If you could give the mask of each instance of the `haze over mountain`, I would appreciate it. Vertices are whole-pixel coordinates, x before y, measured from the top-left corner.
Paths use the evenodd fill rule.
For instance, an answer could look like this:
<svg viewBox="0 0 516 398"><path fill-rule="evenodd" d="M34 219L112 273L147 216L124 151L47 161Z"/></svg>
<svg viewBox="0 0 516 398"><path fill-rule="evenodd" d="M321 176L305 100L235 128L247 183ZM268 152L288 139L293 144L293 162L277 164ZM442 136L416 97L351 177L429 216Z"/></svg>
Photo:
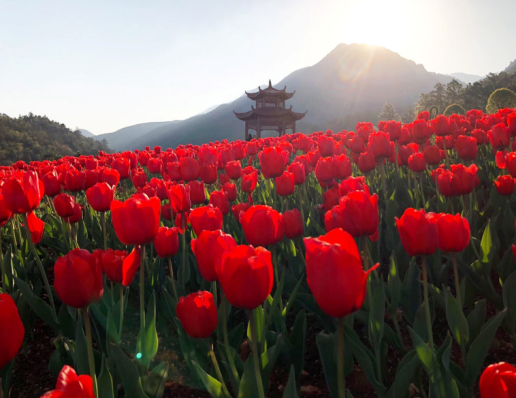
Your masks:
<svg viewBox="0 0 516 398"><path fill-rule="evenodd" d="M79 132L85 137L95 137L95 135L89 131L84 129L78 129Z"/></svg>
<svg viewBox="0 0 516 398"><path fill-rule="evenodd" d="M516 73L516 60L515 58L504 71L508 73Z"/></svg>
<svg viewBox="0 0 516 398"><path fill-rule="evenodd" d="M138 124L122 128L114 132L97 135L93 137L100 141L105 139L111 149L118 150L125 148L128 143L140 137L144 136L151 131L157 128L171 124L177 121L169 121L167 122L150 122Z"/></svg>
<svg viewBox="0 0 516 398"><path fill-rule="evenodd" d="M317 130L331 129L338 130L354 128L357 121L376 121L377 115L387 101L394 105L399 114L414 104L421 93L430 91L438 81L445 84L452 80L451 76L429 72L423 66L405 58L394 52L382 47L358 44L339 44L336 48L315 65L297 70L273 86L280 88L287 86L287 91L296 91L295 96L285 104L291 106L295 112L309 112L297 125L297 130L307 133ZM175 147L180 144L192 143L199 144L210 141L243 139L243 123L234 116L233 111L249 111L254 103L244 95L230 103L221 105L210 112L192 117L188 119L157 127L136 138L136 134L124 135L118 134L124 129L112 134L117 134L117 140L110 140L106 137L96 136L100 139L106 138L111 148L117 150L134 149L157 145L164 147Z"/></svg>
<svg viewBox="0 0 516 398"><path fill-rule="evenodd" d="M486 76L482 76L464 73L458 72L457 73L453 73L449 75L457 79L461 82L467 84L472 84L480 80L481 80Z"/></svg>

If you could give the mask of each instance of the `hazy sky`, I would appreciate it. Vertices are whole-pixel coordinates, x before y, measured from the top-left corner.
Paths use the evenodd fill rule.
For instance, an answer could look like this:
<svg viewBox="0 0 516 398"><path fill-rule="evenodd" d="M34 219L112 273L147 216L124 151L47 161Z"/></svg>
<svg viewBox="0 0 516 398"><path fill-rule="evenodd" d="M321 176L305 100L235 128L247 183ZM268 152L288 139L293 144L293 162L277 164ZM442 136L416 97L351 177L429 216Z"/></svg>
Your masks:
<svg viewBox="0 0 516 398"><path fill-rule="evenodd" d="M503 70L516 56L515 0L377 0L373 1L315 0L262 0L256 1L188 0L0 0L0 113L16 116L30 112L43 114L72 128L84 128L96 134L111 132L126 126L143 122L182 119L196 114L214 105L234 100L244 92L268 81L277 82L294 70L316 63L340 43L364 43L382 45L426 67L429 71L445 73L462 72L481 75Z"/></svg>

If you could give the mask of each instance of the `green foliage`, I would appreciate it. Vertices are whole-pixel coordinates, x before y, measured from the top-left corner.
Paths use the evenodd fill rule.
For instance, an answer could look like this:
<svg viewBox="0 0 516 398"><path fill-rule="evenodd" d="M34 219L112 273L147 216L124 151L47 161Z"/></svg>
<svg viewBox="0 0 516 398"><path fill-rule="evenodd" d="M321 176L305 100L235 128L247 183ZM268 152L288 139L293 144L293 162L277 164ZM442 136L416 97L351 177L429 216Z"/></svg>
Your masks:
<svg viewBox="0 0 516 398"><path fill-rule="evenodd" d="M516 93L509 89L505 88L501 88L494 91L489 97L487 102L486 111L489 113L496 113L499 109L508 108L512 108L516 107Z"/></svg>
<svg viewBox="0 0 516 398"><path fill-rule="evenodd" d="M445 110L443 114L446 116L451 116L449 115L455 114L466 115L466 111L465 110L461 105L455 103L453 104L448 106Z"/></svg>
<svg viewBox="0 0 516 398"><path fill-rule="evenodd" d="M61 157L78 153L86 155L93 154L98 154L99 150L110 151L107 145L92 138L85 137L78 131L72 131L63 124L53 121L44 116L38 116L31 113L14 119L0 112L0 164L9 165L19 160L27 162L46 159L55 160Z"/></svg>
<svg viewBox="0 0 516 398"><path fill-rule="evenodd" d="M400 116L396 111L393 105L388 102L383 106L382 110L378 115L378 121L385 121L394 120L398 121L402 119L401 118Z"/></svg>

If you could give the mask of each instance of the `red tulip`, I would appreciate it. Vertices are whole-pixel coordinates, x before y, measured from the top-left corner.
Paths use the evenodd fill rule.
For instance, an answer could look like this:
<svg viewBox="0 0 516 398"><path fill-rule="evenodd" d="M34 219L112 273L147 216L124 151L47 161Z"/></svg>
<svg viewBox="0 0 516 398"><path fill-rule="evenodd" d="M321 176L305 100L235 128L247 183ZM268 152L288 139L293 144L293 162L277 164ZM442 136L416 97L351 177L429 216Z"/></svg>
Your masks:
<svg viewBox="0 0 516 398"><path fill-rule="evenodd" d="M36 216L34 212L30 212L27 216L27 222L29 230L31 234L31 239L34 244L39 244L42 238L44 231L45 223L40 219Z"/></svg>
<svg viewBox="0 0 516 398"><path fill-rule="evenodd" d="M92 378L88 375L82 375L78 376L74 369L67 365L65 365L62 369L57 380L56 389L45 394L40 398L95 398Z"/></svg>
<svg viewBox="0 0 516 398"><path fill-rule="evenodd" d="M242 192L250 193L253 192L256 187L258 179L258 173L255 171L246 174L242 174L241 187Z"/></svg>
<svg viewBox="0 0 516 398"><path fill-rule="evenodd" d="M303 221L300 210L293 208L295 209L285 211L282 215L282 218L284 233L287 238L292 239L299 237L303 235Z"/></svg>
<svg viewBox="0 0 516 398"><path fill-rule="evenodd" d="M439 115L431 122L437 136L445 136L451 134L450 122L448 118L443 115Z"/></svg>
<svg viewBox="0 0 516 398"><path fill-rule="evenodd" d="M266 179L280 176L283 172L288 158L288 152L284 151L281 147L268 147L259 153L259 161L261 168L263 174Z"/></svg>
<svg viewBox="0 0 516 398"><path fill-rule="evenodd" d="M135 246L129 255L124 258L122 266L122 284L127 287L127 286L131 285L138 270L140 266L141 262L141 251L140 246Z"/></svg>
<svg viewBox="0 0 516 398"><path fill-rule="evenodd" d="M385 124L384 131L388 133L391 141L395 141L401 138L401 122L397 122L393 120L389 121L388 120Z"/></svg>
<svg viewBox="0 0 516 398"><path fill-rule="evenodd" d="M470 227L467 219L462 217L458 214L454 216L450 214L440 214L437 219L438 235L438 245L440 250L444 252L462 252L468 246L470 239Z"/></svg>
<svg viewBox="0 0 516 398"><path fill-rule="evenodd" d="M376 194L370 195L363 191L354 191L341 198L338 206L327 212L325 216L325 227L328 232L336 228L340 228L349 233L355 238L372 235L378 230L379 219L378 210L378 198Z"/></svg>
<svg viewBox="0 0 516 398"><path fill-rule="evenodd" d="M370 272L377 268L378 264L364 272L360 255L356 244L352 236L340 229L336 229L324 235L317 238L304 238L306 253L306 263L307 281L310 288L318 305L327 315L338 318L343 317L360 309L363 303L366 294L367 278Z"/></svg>
<svg viewBox="0 0 516 398"><path fill-rule="evenodd" d="M231 210L236 220L239 221L239 217L241 212L245 212L250 208L251 204L249 203L242 202L232 206Z"/></svg>
<svg viewBox="0 0 516 398"><path fill-rule="evenodd" d="M234 161L230 161L226 163L225 167L225 171L229 178L233 180L237 180L241 177L242 171L241 165L240 161L236 160Z"/></svg>
<svg viewBox="0 0 516 398"><path fill-rule="evenodd" d="M12 212L6 207L5 202L4 196L1 187L0 189L0 224L4 223L5 222L11 218Z"/></svg>
<svg viewBox="0 0 516 398"><path fill-rule="evenodd" d="M18 171L9 176L2 188L5 205L12 213L17 214L29 213L38 207L44 194L44 185L39 179L37 173L33 171L22 172Z"/></svg>
<svg viewBox="0 0 516 398"><path fill-rule="evenodd" d="M191 190L190 186L181 184L171 185L168 192L170 203L175 213L182 213L190 210L191 206L190 192Z"/></svg>
<svg viewBox="0 0 516 398"><path fill-rule="evenodd" d="M102 212L108 211L113 200L116 187L109 184L105 182L101 182L96 184L90 188L86 192L86 196L88 201L90 205L95 211Z"/></svg>
<svg viewBox="0 0 516 398"><path fill-rule="evenodd" d="M161 173L162 167L162 160L158 158L150 158L148 161L147 165L148 169L151 174L157 174Z"/></svg>
<svg viewBox="0 0 516 398"><path fill-rule="evenodd" d="M358 160L358 167L361 172L365 174L366 173L375 169L376 165L374 156L369 152L362 152Z"/></svg>
<svg viewBox="0 0 516 398"><path fill-rule="evenodd" d="M0 370L6 367L15 357L21 348L25 333L24 327L19 315L16 305L11 296L5 293L1 293L0 298Z"/></svg>
<svg viewBox="0 0 516 398"><path fill-rule="evenodd" d="M489 138L488 134L484 131L480 129L475 129L470 133L472 137L476 138L478 146L479 145L487 144L489 142Z"/></svg>
<svg viewBox="0 0 516 398"><path fill-rule="evenodd" d="M198 179L200 174L200 167L199 163L195 159L188 157L180 159L180 166L181 176L184 181L189 181Z"/></svg>
<svg viewBox="0 0 516 398"><path fill-rule="evenodd" d="M180 181L182 180L181 169L179 162L172 162L167 164L167 172L170 179L170 180L175 181Z"/></svg>
<svg viewBox="0 0 516 398"><path fill-rule="evenodd" d="M86 183L86 173L75 169L71 167L64 175L64 186L65 190L72 192L79 192L85 189Z"/></svg>
<svg viewBox="0 0 516 398"><path fill-rule="evenodd" d="M143 245L152 242L156 237L160 223L160 202L159 198L155 197L149 199L146 194L137 194L123 202L115 200L111 204L112 221L115 232L122 243L128 245Z"/></svg>
<svg viewBox="0 0 516 398"><path fill-rule="evenodd" d="M226 192L228 195L228 200L231 202L235 201L237 197L237 189L235 184L228 182L226 184L225 182L222 188L222 191Z"/></svg>
<svg viewBox="0 0 516 398"><path fill-rule="evenodd" d="M108 279L113 282L121 283L123 279L123 262L128 255L127 251L109 249L107 250L103 250L97 249L93 254L100 263L103 271Z"/></svg>
<svg viewBox="0 0 516 398"><path fill-rule="evenodd" d="M499 149L508 148L510 143L510 134L508 129L504 123L498 123L491 128L488 132L488 134L491 144L494 149Z"/></svg>
<svg viewBox="0 0 516 398"><path fill-rule="evenodd" d="M463 160L472 160L476 159L478 150L477 142L476 138L463 135L457 137L455 144L455 148L459 157Z"/></svg>
<svg viewBox="0 0 516 398"><path fill-rule="evenodd" d="M317 163L315 170L315 174L318 181L323 182L332 181L335 177L335 173L333 159L334 158L329 157L325 158L320 158Z"/></svg>
<svg viewBox="0 0 516 398"><path fill-rule="evenodd" d="M428 126L426 121L424 120L415 120L413 123L413 137L415 142L420 143L424 142L424 141L432 135L432 131Z"/></svg>
<svg viewBox="0 0 516 398"><path fill-rule="evenodd" d="M389 157L391 152L390 145L390 139L388 134L383 132L375 132L370 134L369 136L367 149L373 156L376 160L387 158Z"/></svg>
<svg viewBox="0 0 516 398"><path fill-rule="evenodd" d="M131 180L135 188L143 188L146 184L148 180L147 181L147 176L143 169L136 169L132 171L132 176Z"/></svg>
<svg viewBox="0 0 516 398"><path fill-rule="evenodd" d="M396 223L403 247L410 256L425 255L430 255L434 253L438 246L438 236L437 219L434 213L427 213L423 210L418 210L407 208L400 219L396 218Z"/></svg>
<svg viewBox="0 0 516 398"><path fill-rule="evenodd" d="M83 249L74 249L64 256L58 258L55 264L54 269L55 278L54 285L56 291L58 295L65 304L75 308L83 308L92 303L100 301L103 294L103 283L101 266L94 255Z"/></svg>
<svg viewBox="0 0 516 398"><path fill-rule="evenodd" d="M130 171L131 165L129 161L125 158L120 157L115 159L115 160L112 164L112 168L119 172L119 177L122 179L128 179L130 175Z"/></svg>
<svg viewBox="0 0 516 398"><path fill-rule="evenodd" d="M172 221L173 217L173 212L170 203L167 203L161 206L161 217L169 221Z"/></svg>
<svg viewBox="0 0 516 398"><path fill-rule="evenodd" d="M53 197L61 192L61 184L59 180L59 176L55 170L53 170L41 176L41 180L44 185L44 192L46 196Z"/></svg>
<svg viewBox="0 0 516 398"><path fill-rule="evenodd" d="M253 205L244 213L240 213L240 222L243 228L246 239L249 244L256 246L266 246L274 244L282 240L283 236L283 227L281 214L269 206L261 205Z"/></svg>
<svg viewBox="0 0 516 398"><path fill-rule="evenodd" d="M483 372L480 379L479 386L481 398L512 398L516 397L516 367L504 362L490 365Z"/></svg>
<svg viewBox="0 0 516 398"><path fill-rule="evenodd" d="M276 191L279 196L289 196L294 192L295 188L295 183L294 174L288 171L284 171L284 172L280 177L276 177L275 184L276 182Z"/></svg>
<svg viewBox="0 0 516 398"><path fill-rule="evenodd" d="M440 163L441 159L440 150L438 146L436 145L427 145L429 146L425 146L424 153L425 160L427 164L432 165L436 165Z"/></svg>
<svg viewBox="0 0 516 398"><path fill-rule="evenodd" d="M206 200L206 196L204 182L195 180L189 182L188 185L190 188L190 196L191 204L195 205L199 204L203 204Z"/></svg>
<svg viewBox="0 0 516 398"><path fill-rule="evenodd" d="M223 254L237 246L236 242L231 235L223 233L220 229L215 231L203 230L197 239L193 239L191 243L192 249L195 255L199 271L202 277L207 281L212 282L218 280L216 270L220 265Z"/></svg>
<svg viewBox="0 0 516 398"><path fill-rule="evenodd" d="M223 221L223 214L218 208L210 204L209 205L193 209L190 213L190 222L195 233L198 237L204 229L205 230L213 231L217 230L222 229Z"/></svg>
<svg viewBox="0 0 516 398"><path fill-rule="evenodd" d="M187 334L193 338L209 338L213 333L217 327L218 320L217 307L212 294L207 291L200 291L192 293L185 297L180 297L179 301L176 307L176 314Z"/></svg>
<svg viewBox="0 0 516 398"><path fill-rule="evenodd" d="M494 184L497 191L499 195L505 196L512 195L512 194L514 190L515 183L514 178L510 175L503 175L496 178L498 179L494 181Z"/></svg>
<svg viewBox="0 0 516 398"><path fill-rule="evenodd" d="M73 214L69 217L64 218L65 222L70 223L68 224L73 224L77 223L81 220L82 216L82 211L83 207L79 203L75 203L74 207L73 211L74 210Z"/></svg>
<svg viewBox="0 0 516 398"><path fill-rule="evenodd" d="M53 202L56 212L60 217L64 218L68 218L74 214L75 204L75 197L62 193L54 197Z"/></svg>
<svg viewBox="0 0 516 398"><path fill-rule="evenodd" d="M217 169L217 165L214 163L205 163L201 166L200 171L200 177L202 181L206 184L212 184L216 182L218 175Z"/></svg>
<svg viewBox="0 0 516 398"><path fill-rule="evenodd" d="M350 177L342 181L339 187L339 194L341 197L346 195L351 192L358 191L364 191L368 194L370 193L369 188L366 184L364 175L356 178Z"/></svg>
<svg viewBox="0 0 516 398"><path fill-rule="evenodd" d="M299 162L292 162L288 167L288 171L294 174L294 181L296 185L299 185L304 183L306 179L305 167L304 167L303 163Z"/></svg>
<svg viewBox="0 0 516 398"><path fill-rule="evenodd" d="M426 166L425 159L423 153L415 153L410 156L408 160L408 165L410 170L414 172L420 173L426 170Z"/></svg>
<svg viewBox="0 0 516 398"><path fill-rule="evenodd" d="M236 246L230 251L224 253L222 259L220 267L216 269L219 281L229 302L235 307L253 310L262 304L267 298L272 291L273 283L273 273L271 253L262 247L255 248L251 246L242 245Z"/></svg>
<svg viewBox="0 0 516 398"><path fill-rule="evenodd" d="M88 189L97 183L99 178L98 173L97 171L93 170L86 170L85 173L86 176L85 181L84 190Z"/></svg>
<svg viewBox="0 0 516 398"><path fill-rule="evenodd" d="M352 174L352 167L350 159L344 154L339 155L341 156L334 156L333 159L335 178L342 180L351 176Z"/></svg>
<svg viewBox="0 0 516 398"><path fill-rule="evenodd" d="M120 174L116 169L106 168L108 167L105 167L101 168L98 175L99 175L99 182L105 182L112 186L117 186L119 182L120 178Z"/></svg>
<svg viewBox="0 0 516 398"><path fill-rule="evenodd" d="M222 213L224 215L228 214L229 212L229 202L228 193L224 191L215 191L210 194L209 203L214 206L218 208Z"/></svg>
<svg viewBox="0 0 516 398"><path fill-rule="evenodd" d="M178 229L174 227L170 228L166 227L161 227L158 229L158 233L154 241L154 245L157 255L162 258L172 257L176 254L179 248Z"/></svg>

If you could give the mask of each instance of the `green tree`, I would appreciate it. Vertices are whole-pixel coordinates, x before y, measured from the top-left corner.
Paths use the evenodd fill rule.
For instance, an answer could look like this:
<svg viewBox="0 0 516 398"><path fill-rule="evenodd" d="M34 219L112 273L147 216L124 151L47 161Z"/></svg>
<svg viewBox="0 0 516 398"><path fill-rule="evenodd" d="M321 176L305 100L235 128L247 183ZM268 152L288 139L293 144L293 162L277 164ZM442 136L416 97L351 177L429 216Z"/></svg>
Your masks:
<svg viewBox="0 0 516 398"><path fill-rule="evenodd" d="M452 104L447 107L443 113L446 116L451 116L449 115L455 114L466 115L466 113L465 109L461 106L457 104Z"/></svg>
<svg viewBox="0 0 516 398"><path fill-rule="evenodd" d="M396 111L393 105L388 102L383 106L383 107L381 112L378 115L378 121L385 121L394 120L398 121L402 119L400 117L399 115Z"/></svg>
<svg viewBox="0 0 516 398"><path fill-rule="evenodd" d="M445 101L446 105L454 104L462 102L461 101L461 96L463 89L463 88L462 84L455 79L452 80L452 81L445 86Z"/></svg>
<svg viewBox="0 0 516 398"><path fill-rule="evenodd" d="M414 107L408 107L403 114L401 118L402 122L406 124L413 122L416 116L416 112Z"/></svg>
<svg viewBox="0 0 516 398"><path fill-rule="evenodd" d="M486 111L489 113L496 113L499 109L508 108L516 108L516 93L509 89L505 88L499 88L494 91L489 97L487 102Z"/></svg>

